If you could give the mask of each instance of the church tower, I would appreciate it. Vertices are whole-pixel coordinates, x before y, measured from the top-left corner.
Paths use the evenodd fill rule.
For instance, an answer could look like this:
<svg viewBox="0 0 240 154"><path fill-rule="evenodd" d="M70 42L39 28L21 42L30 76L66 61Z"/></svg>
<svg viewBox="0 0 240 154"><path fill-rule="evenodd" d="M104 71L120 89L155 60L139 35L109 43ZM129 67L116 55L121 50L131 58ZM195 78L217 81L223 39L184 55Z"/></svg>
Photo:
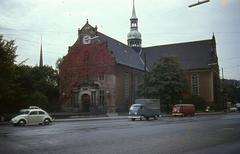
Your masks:
<svg viewBox="0 0 240 154"><path fill-rule="evenodd" d="M130 19L130 31L127 36L128 40L127 40L129 48L130 47L131 47L138 53L140 52L142 44L140 43L142 43L141 34L142 33L138 32L138 18L136 17L136 13L134 4L134 0L133 0L133 4L132 17Z"/></svg>

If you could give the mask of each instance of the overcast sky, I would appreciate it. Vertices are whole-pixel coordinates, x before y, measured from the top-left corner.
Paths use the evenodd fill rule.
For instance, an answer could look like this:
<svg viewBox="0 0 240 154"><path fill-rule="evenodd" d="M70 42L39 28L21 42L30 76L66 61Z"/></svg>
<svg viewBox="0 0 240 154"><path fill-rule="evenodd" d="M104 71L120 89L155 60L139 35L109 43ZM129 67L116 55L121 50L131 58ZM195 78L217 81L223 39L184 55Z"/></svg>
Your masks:
<svg viewBox="0 0 240 154"><path fill-rule="evenodd" d="M39 64L41 37L42 35L43 61L44 65L49 65L55 67L55 63L57 59L67 54L68 47L74 44L77 38L77 32L78 28L82 28L88 19L90 24L94 27L97 25L99 31L117 40L126 44L127 40L127 35L130 30L130 20L133 4L133 0L0 0L0 34L4 35L5 40L15 39L18 47L17 52L17 64L28 58L31 58L24 64L34 66ZM239 52L240 48L240 0L210 0L210 2L190 8L188 6L198 2L198 0L135 0L135 7L139 25L139 31L142 35L142 41L143 47L178 43L211 39L214 32L216 39L220 69L224 69L224 78L240 80L240 56ZM220 76L222 77L222 70Z"/></svg>

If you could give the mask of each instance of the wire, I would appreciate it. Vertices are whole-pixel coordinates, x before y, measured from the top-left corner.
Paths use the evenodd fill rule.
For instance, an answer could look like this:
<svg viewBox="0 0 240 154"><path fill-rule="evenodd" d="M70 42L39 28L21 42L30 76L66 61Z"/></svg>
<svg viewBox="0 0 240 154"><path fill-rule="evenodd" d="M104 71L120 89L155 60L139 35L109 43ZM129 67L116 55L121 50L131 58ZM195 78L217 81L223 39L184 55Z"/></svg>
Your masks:
<svg viewBox="0 0 240 154"><path fill-rule="evenodd" d="M240 57L233 57L235 58L231 58L219 60L217 61L223 61L228 60L239 59Z"/></svg>
<svg viewBox="0 0 240 154"><path fill-rule="evenodd" d="M23 39L15 38L7 37L3 36L6 38L14 39L24 41L36 43L40 44L41 42L36 41L32 41ZM48 45L55 46L62 47L66 48L66 46L55 45L55 44L44 43L44 45Z"/></svg>
<svg viewBox="0 0 240 154"><path fill-rule="evenodd" d="M64 32L60 31L62 32L56 31L49 31L35 30L31 30L21 29L7 28L1 28L0 26L0 29L10 30L23 31L28 31L33 32L33 31L37 32L41 32L52 33L71 33L71 34L74 32Z"/></svg>

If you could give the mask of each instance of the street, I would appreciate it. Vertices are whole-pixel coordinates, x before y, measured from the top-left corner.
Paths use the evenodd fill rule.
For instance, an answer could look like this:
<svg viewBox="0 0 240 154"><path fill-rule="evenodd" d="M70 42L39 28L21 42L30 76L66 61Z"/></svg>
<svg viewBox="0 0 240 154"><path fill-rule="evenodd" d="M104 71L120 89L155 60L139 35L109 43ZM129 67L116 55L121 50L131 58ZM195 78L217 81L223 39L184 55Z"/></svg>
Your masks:
<svg viewBox="0 0 240 154"><path fill-rule="evenodd" d="M32 153L36 154L41 153L95 153L109 154L124 153L136 153L151 154L164 153L171 154L188 153L186 154L195 153L199 154L202 153L240 153L240 112L236 113L210 115L201 115L182 117L162 117L157 120L149 119L149 121L139 121L141 120L132 121L126 117L122 119L101 120L81 121L55 122L49 125L41 125L33 124L22 127L15 127L11 125L0 125L0 153L16 153L21 154Z"/></svg>

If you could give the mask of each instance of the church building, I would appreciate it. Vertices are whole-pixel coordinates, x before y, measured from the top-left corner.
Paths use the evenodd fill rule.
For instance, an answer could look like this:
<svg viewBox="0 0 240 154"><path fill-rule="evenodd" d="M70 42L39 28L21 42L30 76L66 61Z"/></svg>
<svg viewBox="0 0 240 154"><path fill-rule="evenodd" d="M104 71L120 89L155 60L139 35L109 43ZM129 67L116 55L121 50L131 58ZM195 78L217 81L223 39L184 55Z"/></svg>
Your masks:
<svg viewBox="0 0 240 154"><path fill-rule="evenodd" d="M138 97L136 93L138 84L142 82L142 75L144 74L145 68L144 55L146 55L146 67L148 71L155 61L163 54L172 55L178 55L179 61L188 68L189 85L191 88L191 93L203 98L211 105L219 105L219 72L218 59L216 49L216 45L215 36L213 35L211 39L173 44L163 45L158 45L151 47L142 47L142 38L141 34L138 30L138 17L137 19L134 3L133 6L132 15L130 19L130 31L127 35L127 45L98 31L97 26L92 27L87 20L86 24L80 29L78 29L78 37L75 43L71 46L69 46L67 55L64 58L61 64L60 75L60 98L63 110L71 110L75 112L95 112L100 111L115 112L119 112L123 110L128 110L131 105Z"/></svg>

